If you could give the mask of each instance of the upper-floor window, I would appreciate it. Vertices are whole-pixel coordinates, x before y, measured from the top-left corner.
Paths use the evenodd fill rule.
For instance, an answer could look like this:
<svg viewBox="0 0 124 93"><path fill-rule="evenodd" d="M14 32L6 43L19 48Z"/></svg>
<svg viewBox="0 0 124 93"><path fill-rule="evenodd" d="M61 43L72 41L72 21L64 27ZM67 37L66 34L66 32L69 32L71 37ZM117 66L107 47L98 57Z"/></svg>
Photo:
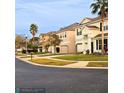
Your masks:
<svg viewBox="0 0 124 93"><path fill-rule="evenodd" d="M82 39L88 39L88 35L84 35L84 38Z"/></svg>
<svg viewBox="0 0 124 93"><path fill-rule="evenodd" d="M79 29L77 29L77 36L80 35L82 35L82 31L81 28Z"/></svg>
<svg viewBox="0 0 124 93"><path fill-rule="evenodd" d="M62 35L60 35L60 38L62 38Z"/></svg>
<svg viewBox="0 0 124 93"><path fill-rule="evenodd" d="M67 36L66 32L62 32L59 36L59 38L66 38Z"/></svg>
<svg viewBox="0 0 124 93"><path fill-rule="evenodd" d="M102 31L102 23L100 23L100 31Z"/></svg>
<svg viewBox="0 0 124 93"><path fill-rule="evenodd" d="M104 31L108 30L108 25L105 25L104 27Z"/></svg>
<svg viewBox="0 0 124 93"><path fill-rule="evenodd" d="M65 39L67 37L66 33L65 31L64 35Z"/></svg>

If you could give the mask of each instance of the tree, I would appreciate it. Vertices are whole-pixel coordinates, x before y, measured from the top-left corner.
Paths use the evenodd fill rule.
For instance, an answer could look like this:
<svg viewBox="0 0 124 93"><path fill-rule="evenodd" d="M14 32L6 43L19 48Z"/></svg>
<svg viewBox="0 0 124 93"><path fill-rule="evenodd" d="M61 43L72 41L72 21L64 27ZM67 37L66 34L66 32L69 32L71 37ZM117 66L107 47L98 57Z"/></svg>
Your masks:
<svg viewBox="0 0 124 93"><path fill-rule="evenodd" d="M26 41L24 37L20 35L16 35L15 42L15 47L17 48L21 48L25 47L26 43Z"/></svg>
<svg viewBox="0 0 124 93"><path fill-rule="evenodd" d="M49 41L50 45L54 47L54 53L56 53L56 46L60 44L61 40L60 38L59 40L59 36L55 34L50 34L49 37Z"/></svg>
<svg viewBox="0 0 124 93"><path fill-rule="evenodd" d="M108 14L108 0L95 0L95 2L90 5L92 6L90 6L92 9L92 14L97 14L101 17L102 27L102 54L104 54L104 28L103 30L104 24L104 19Z"/></svg>
<svg viewBox="0 0 124 93"><path fill-rule="evenodd" d="M58 35L51 33L50 33L46 35L42 35L42 43L40 43L41 45L45 50L45 52L48 52L49 47L52 46L54 47L54 53L56 53L55 49L56 51L56 46L60 44L61 40L60 40Z"/></svg>
<svg viewBox="0 0 124 93"><path fill-rule="evenodd" d="M44 47L46 53L47 51L48 53L48 50L50 46L50 42L46 41L47 42L42 42L42 46Z"/></svg>
<svg viewBox="0 0 124 93"><path fill-rule="evenodd" d="M38 26L35 24L31 24L30 27L30 33L31 33L33 37L33 41L32 41L34 45L34 37L36 34L38 30Z"/></svg>
<svg viewBox="0 0 124 93"><path fill-rule="evenodd" d="M29 43L30 43L34 42L35 43L33 44L38 46L39 42L39 37L33 37L35 38L31 38L29 41ZM33 40L34 40L34 41L33 42Z"/></svg>

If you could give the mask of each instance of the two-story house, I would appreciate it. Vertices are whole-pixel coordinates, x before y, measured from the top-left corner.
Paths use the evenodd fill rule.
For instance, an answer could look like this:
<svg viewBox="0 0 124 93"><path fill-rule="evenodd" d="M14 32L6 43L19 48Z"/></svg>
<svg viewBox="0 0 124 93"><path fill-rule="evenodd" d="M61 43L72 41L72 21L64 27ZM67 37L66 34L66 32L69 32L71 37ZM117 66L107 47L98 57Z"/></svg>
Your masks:
<svg viewBox="0 0 124 93"><path fill-rule="evenodd" d="M101 24L102 26L101 22L101 18L99 17L96 18L86 18L81 21L80 26L78 26L75 30L76 40L76 44L75 42L76 46L76 50L77 52L81 52L85 54L88 49L89 53L97 52L101 52L101 37L102 39L101 32ZM108 20L109 19L105 18L104 29L104 44L105 48L108 48L108 38L107 40L108 36Z"/></svg>
<svg viewBox="0 0 124 93"><path fill-rule="evenodd" d="M61 41L60 45L56 47L59 54L60 53L75 53L76 52L75 43L75 28L80 24L77 23L73 23L75 24L72 24L66 27L62 28L58 31L56 33L62 41Z"/></svg>

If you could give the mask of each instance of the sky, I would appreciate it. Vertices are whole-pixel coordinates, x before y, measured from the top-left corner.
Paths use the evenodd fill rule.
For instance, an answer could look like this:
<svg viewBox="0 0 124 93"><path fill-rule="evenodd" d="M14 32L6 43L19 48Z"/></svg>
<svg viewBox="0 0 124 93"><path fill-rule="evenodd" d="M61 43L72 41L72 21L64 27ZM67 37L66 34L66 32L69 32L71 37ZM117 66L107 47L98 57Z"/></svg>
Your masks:
<svg viewBox="0 0 124 93"><path fill-rule="evenodd" d="M27 36L31 37L29 30L31 24L34 23L38 25L38 32L36 36L37 36L41 33L46 33L50 31L56 31L60 29L61 27L65 27L76 22L78 22L78 23L86 17L90 17L92 18L97 16L92 14L91 15L91 11L90 7L91 3L95 0L16 0L16 10L15 8L16 14L16 34L20 34L23 35L27 34Z"/></svg>

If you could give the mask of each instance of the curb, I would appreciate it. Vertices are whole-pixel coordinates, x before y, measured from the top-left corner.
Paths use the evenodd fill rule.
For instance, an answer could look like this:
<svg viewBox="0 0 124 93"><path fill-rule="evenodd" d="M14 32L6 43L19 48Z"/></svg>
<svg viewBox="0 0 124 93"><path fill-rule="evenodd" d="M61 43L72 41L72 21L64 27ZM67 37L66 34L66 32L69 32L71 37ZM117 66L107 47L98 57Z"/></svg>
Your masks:
<svg viewBox="0 0 124 93"><path fill-rule="evenodd" d="M62 66L50 65L46 65L35 63L32 62L21 58L16 56L16 58L22 61L32 65L39 66L49 67L58 68L76 68L89 69L108 69L108 67L70 67Z"/></svg>

